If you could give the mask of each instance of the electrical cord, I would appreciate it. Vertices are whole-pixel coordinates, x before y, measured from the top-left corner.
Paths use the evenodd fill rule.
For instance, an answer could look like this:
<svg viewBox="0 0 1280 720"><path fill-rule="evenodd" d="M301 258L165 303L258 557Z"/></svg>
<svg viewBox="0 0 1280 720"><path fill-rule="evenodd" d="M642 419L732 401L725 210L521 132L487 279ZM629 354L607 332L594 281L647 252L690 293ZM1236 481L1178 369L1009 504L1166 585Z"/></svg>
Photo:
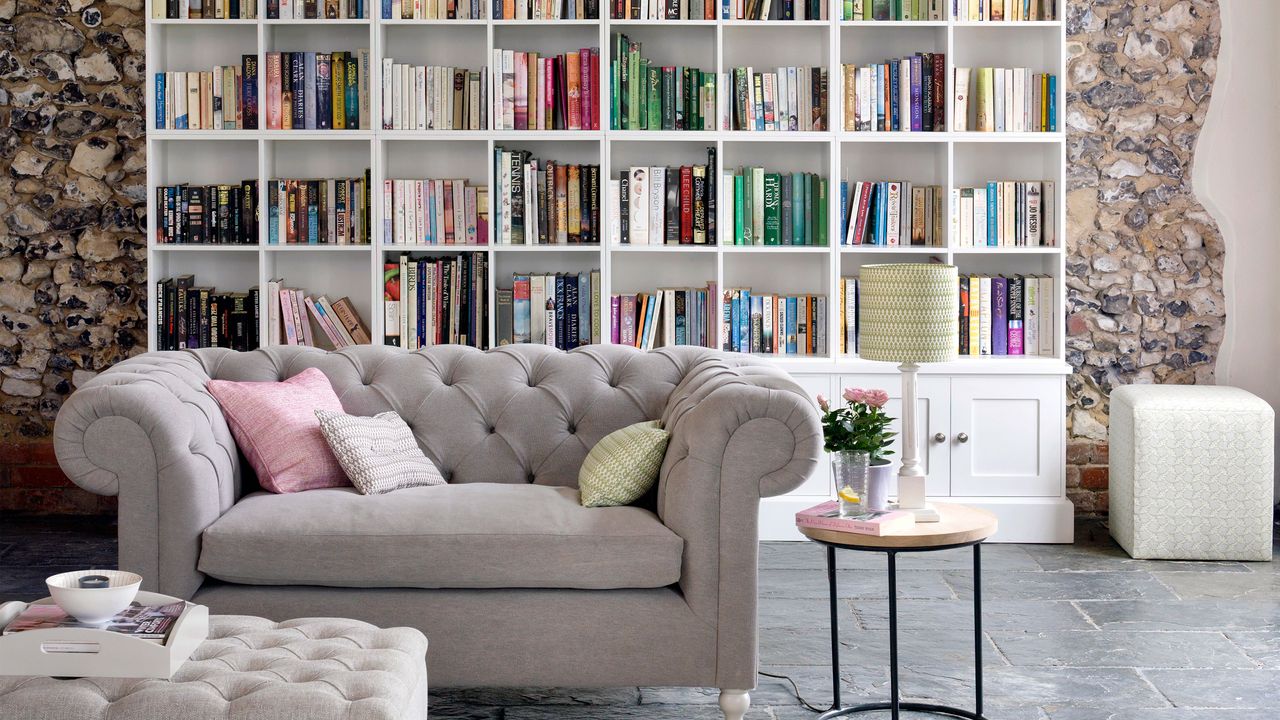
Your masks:
<svg viewBox="0 0 1280 720"><path fill-rule="evenodd" d="M822 713L830 708L822 708L814 706L803 698L800 693L797 684L794 679L786 675L770 673L762 671L758 671L759 675L775 679L779 679L787 681L793 689L793 693L800 704L806 709L815 713Z"/></svg>

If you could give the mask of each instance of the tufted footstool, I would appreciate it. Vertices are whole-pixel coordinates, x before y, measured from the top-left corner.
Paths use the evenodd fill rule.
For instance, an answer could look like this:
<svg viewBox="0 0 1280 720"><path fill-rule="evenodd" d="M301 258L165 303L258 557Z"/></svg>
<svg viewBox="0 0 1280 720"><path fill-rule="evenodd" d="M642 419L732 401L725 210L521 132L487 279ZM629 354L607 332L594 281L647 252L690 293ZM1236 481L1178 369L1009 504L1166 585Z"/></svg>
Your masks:
<svg viewBox="0 0 1280 720"><path fill-rule="evenodd" d="M1110 428L1109 469L1111 534L1132 557L1147 559L1226 560L1271 560L1272 535L1274 412L1266 402L1242 389L1220 386L1134 385L1115 389L1110 396Z"/></svg>
<svg viewBox="0 0 1280 720"><path fill-rule="evenodd" d="M131 720L424 720L427 716L426 639L418 630L407 628L382 629L361 621L326 618L299 619L278 623L250 616L210 616L210 636L170 680L85 678L64 680L42 677L0 677L0 719L48 720L124 718Z"/></svg>

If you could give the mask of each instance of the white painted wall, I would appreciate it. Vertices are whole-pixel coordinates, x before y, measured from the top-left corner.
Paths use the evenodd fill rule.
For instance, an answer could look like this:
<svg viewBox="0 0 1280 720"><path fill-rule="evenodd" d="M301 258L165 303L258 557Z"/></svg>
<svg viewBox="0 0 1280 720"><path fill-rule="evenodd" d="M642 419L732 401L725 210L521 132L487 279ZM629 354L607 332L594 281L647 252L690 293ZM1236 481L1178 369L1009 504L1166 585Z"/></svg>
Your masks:
<svg viewBox="0 0 1280 720"><path fill-rule="evenodd" d="M1227 307L1225 335L1216 370L1218 383L1246 388L1280 409L1280 130L1275 121L1280 115L1280 76L1274 72L1274 53L1280 45L1280 3L1275 0L1221 0L1222 27L1217 76L1206 120L1195 154L1193 181L1196 193L1216 219L1226 240L1224 283Z"/></svg>

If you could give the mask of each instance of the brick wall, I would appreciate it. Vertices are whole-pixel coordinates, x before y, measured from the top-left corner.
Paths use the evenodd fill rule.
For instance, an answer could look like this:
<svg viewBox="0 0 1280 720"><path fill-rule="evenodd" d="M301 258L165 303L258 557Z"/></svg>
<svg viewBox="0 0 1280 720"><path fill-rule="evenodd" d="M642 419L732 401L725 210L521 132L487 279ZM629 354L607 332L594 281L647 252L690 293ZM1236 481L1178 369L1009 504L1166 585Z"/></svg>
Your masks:
<svg viewBox="0 0 1280 720"><path fill-rule="evenodd" d="M1064 118L1068 139L1067 359L1075 371L1068 379L1068 494L1081 514L1107 511L1107 398L1112 387L1129 383L1211 383L1225 324L1225 301L1222 284L1224 245L1220 230L1196 197L1191 179L1196 142L1209 105L1220 38L1218 0L1067 0L1068 88Z"/></svg>
<svg viewBox="0 0 1280 720"><path fill-rule="evenodd" d="M68 395L102 369L141 350L145 342L145 124L143 111L144 37L143 0L0 0L0 167L0 336L0 512L83 513L111 512L115 502L75 488L58 472L50 438L54 418Z"/></svg>

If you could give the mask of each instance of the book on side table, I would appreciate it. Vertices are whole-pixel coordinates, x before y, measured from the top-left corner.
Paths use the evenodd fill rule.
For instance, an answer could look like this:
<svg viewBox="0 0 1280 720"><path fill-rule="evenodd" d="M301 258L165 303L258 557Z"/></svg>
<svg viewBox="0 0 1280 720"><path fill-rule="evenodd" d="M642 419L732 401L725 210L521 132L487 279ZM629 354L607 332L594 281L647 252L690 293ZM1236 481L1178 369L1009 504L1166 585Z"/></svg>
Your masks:
<svg viewBox="0 0 1280 720"><path fill-rule="evenodd" d="M866 511L860 514L845 517L841 517L839 501L828 501L796 513L796 526L801 527L808 527L826 530L876 536L883 536L912 527L916 521L912 512L898 510Z"/></svg>

